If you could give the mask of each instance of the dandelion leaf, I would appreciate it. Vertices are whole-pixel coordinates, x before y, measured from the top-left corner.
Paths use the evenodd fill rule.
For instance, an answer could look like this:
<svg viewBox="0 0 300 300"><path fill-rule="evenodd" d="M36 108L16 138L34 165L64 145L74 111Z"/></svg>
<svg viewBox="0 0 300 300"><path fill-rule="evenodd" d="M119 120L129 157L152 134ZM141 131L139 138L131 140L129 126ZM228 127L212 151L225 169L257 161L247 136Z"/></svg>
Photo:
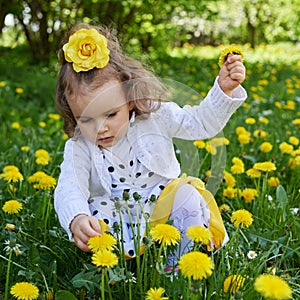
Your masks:
<svg viewBox="0 0 300 300"><path fill-rule="evenodd" d="M58 300L78 300L78 298L76 297L70 292L66 290L60 290L55 293L55 299Z"/></svg>

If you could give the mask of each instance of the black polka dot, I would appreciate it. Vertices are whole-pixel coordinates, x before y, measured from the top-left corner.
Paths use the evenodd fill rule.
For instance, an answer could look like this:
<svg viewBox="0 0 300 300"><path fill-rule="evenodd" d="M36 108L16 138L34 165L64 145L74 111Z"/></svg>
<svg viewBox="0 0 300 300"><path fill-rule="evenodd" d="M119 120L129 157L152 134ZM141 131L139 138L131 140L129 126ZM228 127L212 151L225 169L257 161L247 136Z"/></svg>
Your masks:
<svg viewBox="0 0 300 300"><path fill-rule="evenodd" d="M98 212L98 210L94 210L96 211L93 211L92 215L95 216Z"/></svg>
<svg viewBox="0 0 300 300"><path fill-rule="evenodd" d="M109 220L107 219L103 219L103 221L107 224L109 224Z"/></svg>
<svg viewBox="0 0 300 300"><path fill-rule="evenodd" d="M90 204L94 202L94 199L92 198L90 200L89 198L87 202L89 203L87 204Z"/></svg>
<svg viewBox="0 0 300 300"><path fill-rule="evenodd" d="M133 160L131 160L129 164L130 164L131 168L133 165Z"/></svg>
<svg viewBox="0 0 300 300"><path fill-rule="evenodd" d="M154 174L154 172L149 172L148 175L148 177L152 177Z"/></svg>
<svg viewBox="0 0 300 300"><path fill-rule="evenodd" d="M116 188L117 186L117 184L111 184L112 188Z"/></svg>
<svg viewBox="0 0 300 300"><path fill-rule="evenodd" d="M140 175L141 177L141 172L137 172L135 176L137 179Z"/></svg>
<svg viewBox="0 0 300 300"><path fill-rule="evenodd" d="M124 193L125 192L129 193L130 189L128 188L129 189L124 189Z"/></svg>
<svg viewBox="0 0 300 300"><path fill-rule="evenodd" d="M147 184L145 184L140 187L142 188L146 188L147 186Z"/></svg>
<svg viewBox="0 0 300 300"><path fill-rule="evenodd" d="M106 201L102 201L101 204L102 205L106 206L107 204L107 202Z"/></svg>
<svg viewBox="0 0 300 300"><path fill-rule="evenodd" d="M119 182L125 182L127 180L123 177L122 176L119 180L121 181Z"/></svg>
<svg viewBox="0 0 300 300"><path fill-rule="evenodd" d="M161 185L158 187L162 190L166 187L162 185Z"/></svg>
<svg viewBox="0 0 300 300"><path fill-rule="evenodd" d="M132 249L131 248L128 252L129 255L132 256L134 255L134 250Z"/></svg>
<svg viewBox="0 0 300 300"><path fill-rule="evenodd" d="M129 204L128 207L130 208L134 208L134 204Z"/></svg>
<svg viewBox="0 0 300 300"><path fill-rule="evenodd" d="M125 166L123 164L119 164L119 166L121 169L125 169Z"/></svg>
<svg viewBox="0 0 300 300"><path fill-rule="evenodd" d="M108 168L109 173L110 172L114 172L114 168L115 167L111 166L109 167Z"/></svg>

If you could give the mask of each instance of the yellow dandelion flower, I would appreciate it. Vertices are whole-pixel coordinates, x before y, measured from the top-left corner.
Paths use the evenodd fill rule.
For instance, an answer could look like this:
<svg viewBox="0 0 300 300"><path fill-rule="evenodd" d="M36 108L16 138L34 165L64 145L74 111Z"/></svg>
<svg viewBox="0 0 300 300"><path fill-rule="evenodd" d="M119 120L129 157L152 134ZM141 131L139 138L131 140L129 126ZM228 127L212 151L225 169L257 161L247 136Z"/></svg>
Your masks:
<svg viewBox="0 0 300 300"><path fill-rule="evenodd" d="M300 126L300 119L294 119L292 122L293 125L296 125Z"/></svg>
<svg viewBox="0 0 300 300"><path fill-rule="evenodd" d="M246 124L251 124L251 125L256 123L256 120L253 118L247 118L245 121Z"/></svg>
<svg viewBox="0 0 300 300"><path fill-rule="evenodd" d="M23 152L28 152L30 149L30 147L28 146L22 146L21 149Z"/></svg>
<svg viewBox="0 0 300 300"><path fill-rule="evenodd" d="M49 119L58 120L60 119L60 115L59 114L49 113L48 116Z"/></svg>
<svg viewBox="0 0 300 300"><path fill-rule="evenodd" d="M35 151L36 163L42 165L47 165L51 159L51 157L50 157L48 152L47 151L43 149L40 149Z"/></svg>
<svg viewBox="0 0 300 300"><path fill-rule="evenodd" d="M251 138L249 134L239 134L238 136L238 140L240 144L248 144L250 142Z"/></svg>
<svg viewBox="0 0 300 300"><path fill-rule="evenodd" d="M262 274L255 279L254 286L255 290L260 293L264 297L270 299L279 300L292 299L292 290L286 281L276 275Z"/></svg>
<svg viewBox="0 0 300 300"><path fill-rule="evenodd" d="M279 186L280 182L279 178L275 177L270 177L268 180L268 185L271 187L275 187Z"/></svg>
<svg viewBox="0 0 300 300"><path fill-rule="evenodd" d="M23 204L16 200L9 200L7 201L6 201L2 208L2 209L5 213L12 214L18 214L20 210L21 210L23 206L21 205Z"/></svg>
<svg viewBox="0 0 300 300"><path fill-rule="evenodd" d="M103 250L105 251L99 251L93 254L92 257L92 263L97 266L100 267L107 268L111 268L117 265L118 263L118 259L117 255L107 250Z"/></svg>
<svg viewBox="0 0 300 300"><path fill-rule="evenodd" d="M256 189L251 188L247 188L242 191L241 195L246 203L248 203L252 202L255 198L256 197L258 196L258 193Z"/></svg>
<svg viewBox="0 0 300 300"><path fill-rule="evenodd" d="M38 171L36 172L27 179L28 181L28 182L32 183L40 181L40 180L46 176L48 175L44 172L42 171Z"/></svg>
<svg viewBox="0 0 300 300"><path fill-rule="evenodd" d="M269 120L265 117L260 117L259 120L260 123L267 124L269 123Z"/></svg>
<svg viewBox="0 0 300 300"><path fill-rule="evenodd" d="M231 211L231 210L230 206L226 204L222 204L219 208L220 213L227 213Z"/></svg>
<svg viewBox="0 0 300 300"><path fill-rule="evenodd" d="M39 121L39 125L41 128L45 128L46 127L46 123L42 121L40 123Z"/></svg>
<svg viewBox="0 0 300 300"><path fill-rule="evenodd" d="M236 183L236 181L233 175L230 173L226 171L224 171L224 178L225 182L228 187L234 187Z"/></svg>
<svg viewBox="0 0 300 300"><path fill-rule="evenodd" d="M247 131L244 127L240 126L238 126L235 131L236 134L238 135L242 134L246 134L247 132Z"/></svg>
<svg viewBox="0 0 300 300"><path fill-rule="evenodd" d="M164 288L160 287L158 288L151 288L147 291L145 300L167 300L170 298L166 297L162 297L163 293L165 292Z"/></svg>
<svg viewBox="0 0 300 300"><path fill-rule="evenodd" d="M104 234L102 234L98 236L91 237L88 242L88 246L91 251L94 252L106 250L111 251L116 247L117 241L111 234L102 233Z"/></svg>
<svg viewBox="0 0 300 300"><path fill-rule="evenodd" d="M194 144L193 142L194 146L195 146L199 149L201 149L205 148L205 142L201 140L196 140L195 142L194 140Z"/></svg>
<svg viewBox="0 0 300 300"><path fill-rule="evenodd" d="M223 196L229 198L235 198L237 196L238 192L238 190L234 188L229 186L228 188L227 186L227 188L223 190Z"/></svg>
<svg viewBox="0 0 300 300"><path fill-rule="evenodd" d="M212 260L207 254L199 252L200 251L193 251L195 252L190 252L183 255L180 259L178 263L179 270L181 271L184 277L193 279L194 280L200 280L209 277L212 273L213 268L214 270L214 266Z"/></svg>
<svg viewBox="0 0 300 300"><path fill-rule="evenodd" d="M16 225L9 223L8 222L5 226L5 229L9 231L14 231L16 229Z"/></svg>
<svg viewBox="0 0 300 300"><path fill-rule="evenodd" d="M254 164L253 169L255 169L259 171L266 172L270 172L276 170L276 167L274 163L270 162L259 162Z"/></svg>
<svg viewBox="0 0 300 300"><path fill-rule="evenodd" d="M235 293L243 286L245 279L243 276L239 275L230 275L224 280L223 287L224 292L226 293L230 292L231 293Z"/></svg>
<svg viewBox="0 0 300 300"><path fill-rule="evenodd" d="M34 185L34 188L37 189L48 190L53 189L56 185L56 179L51 176L47 175L46 175L38 181L38 183Z"/></svg>
<svg viewBox="0 0 300 300"><path fill-rule="evenodd" d="M16 88L15 91L16 93L21 94L24 92L24 89L19 87L20 88Z"/></svg>
<svg viewBox="0 0 300 300"><path fill-rule="evenodd" d="M16 172L20 171L19 170L19 168L13 165L7 165L9 166L5 166L3 169L3 172L6 173L11 171Z"/></svg>
<svg viewBox="0 0 300 300"><path fill-rule="evenodd" d="M231 45L223 50L220 55L218 63L219 66L222 67L224 63L225 63L227 59L229 54L236 54L241 56L243 61L244 57L244 56L241 49L237 46L235 45Z"/></svg>
<svg viewBox="0 0 300 300"><path fill-rule="evenodd" d="M20 130L21 129L21 125L17 122L13 122L11 125L12 128L15 129Z"/></svg>
<svg viewBox="0 0 300 300"><path fill-rule="evenodd" d="M253 133L254 136L260 138L265 138L269 135L268 134L266 131L259 129L257 131L256 129Z"/></svg>
<svg viewBox="0 0 300 300"><path fill-rule="evenodd" d="M211 154L212 155L216 155L217 151L216 147L210 142L206 142L205 148L207 152Z"/></svg>
<svg viewBox="0 0 300 300"><path fill-rule="evenodd" d="M13 182L15 183L23 180L24 179L22 174L18 171L7 171L9 172L4 172L0 177L3 178L4 178L4 180L10 183Z"/></svg>
<svg viewBox="0 0 300 300"><path fill-rule="evenodd" d="M271 151L273 149L273 145L271 143L267 142L263 142L260 146L259 148L261 152L267 153Z"/></svg>
<svg viewBox="0 0 300 300"><path fill-rule="evenodd" d="M6 84L6 82L4 81L0 81L0 88L4 87Z"/></svg>
<svg viewBox="0 0 300 300"><path fill-rule="evenodd" d="M231 166L230 171L234 174L240 174L244 173L245 169L244 171L244 166L240 165L237 165L235 164Z"/></svg>
<svg viewBox="0 0 300 300"><path fill-rule="evenodd" d="M212 238L212 234L209 229L208 229L203 226L200 226L196 225L194 226L189 226L186 231L186 236L195 243L200 243L204 245L208 245L210 242Z"/></svg>
<svg viewBox="0 0 300 300"><path fill-rule="evenodd" d="M294 149L293 145L291 145L285 142L281 143L279 146L279 150L280 148L281 153L286 154L290 154L292 153Z"/></svg>
<svg viewBox="0 0 300 300"><path fill-rule="evenodd" d="M296 136L291 136L289 139L289 141L292 145L297 146L299 143L299 138L295 137Z"/></svg>
<svg viewBox="0 0 300 300"><path fill-rule="evenodd" d="M239 158L237 157L233 157L232 159L232 163L236 165L243 166L244 166L244 165L243 161Z"/></svg>
<svg viewBox="0 0 300 300"><path fill-rule="evenodd" d="M154 241L159 243L165 246L177 245L179 242L181 237L180 234L179 230L173 226L168 224L159 224L150 230L150 235L153 239Z"/></svg>
<svg viewBox="0 0 300 300"><path fill-rule="evenodd" d="M246 171L247 176L248 176L252 178L257 178L261 177L261 172L258 170L251 168Z"/></svg>
<svg viewBox="0 0 300 300"><path fill-rule="evenodd" d="M217 147L225 145L229 145L230 143L230 142L227 138L223 137L217 137L219 138L214 138L211 140L211 144L215 147Z"/></svg>
<svg viewBox="0 0 300 300"><path fill-rule="evenodd" d="M244 209L240 209L232 213L231 221L235 227L244 227L244 226L248 227L252 224L253 220L252 214L248 211Z"/></svg>
<svg viewBox="0 0 300 300"><path fill-rule="evenodd" d="M37 299L39 295L39 289L34 285L28 282L19 282L12 286L10 292L13 296L19 300L30 300Z"/></svg>

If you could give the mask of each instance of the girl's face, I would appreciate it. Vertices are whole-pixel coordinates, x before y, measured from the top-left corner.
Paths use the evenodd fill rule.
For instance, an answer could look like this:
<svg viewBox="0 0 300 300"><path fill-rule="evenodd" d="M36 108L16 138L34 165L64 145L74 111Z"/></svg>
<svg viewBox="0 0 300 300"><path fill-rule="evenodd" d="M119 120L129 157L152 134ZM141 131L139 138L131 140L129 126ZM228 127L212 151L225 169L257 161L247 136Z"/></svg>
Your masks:
<svg viewBox="0 0 300 300"><path fill-rule="evenodd" d="M69 104L75 118L82 134L90 141L101 147L110 147L116 144L119 140L125 136L128 128L130 111L133 107L133 103L126 103L125 95L119 82L115 81L110 81L105 84L94 92L92 93L88 92L79 99L70 102Z"/></svg>

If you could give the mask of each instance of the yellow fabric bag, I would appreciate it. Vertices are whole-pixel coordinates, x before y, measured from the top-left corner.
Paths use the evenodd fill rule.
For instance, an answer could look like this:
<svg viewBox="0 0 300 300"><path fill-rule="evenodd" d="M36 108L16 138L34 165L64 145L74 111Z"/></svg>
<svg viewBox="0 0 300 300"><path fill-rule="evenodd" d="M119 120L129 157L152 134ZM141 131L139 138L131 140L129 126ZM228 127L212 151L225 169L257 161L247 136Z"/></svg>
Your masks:
<svg viewBox="0 0 300 300"><path fill-rule="evenodd" d="M205 189L205 185L199 178L188 176L183 175L182 177L174 179L167 184L158 198L156 205L150 219L150 228L152 228L158 224L166 223L169 218L170 214L172 210L174 199L177 191L181 186L186 184L190 184L195 187L202 196L207 204L210 211L210 219L209 230L211 231L213 238L213 243L215 248L219 248L222 244L224 240L225 236L225 229L221 215L218 207L214 197L209 191Z"/></svg>

